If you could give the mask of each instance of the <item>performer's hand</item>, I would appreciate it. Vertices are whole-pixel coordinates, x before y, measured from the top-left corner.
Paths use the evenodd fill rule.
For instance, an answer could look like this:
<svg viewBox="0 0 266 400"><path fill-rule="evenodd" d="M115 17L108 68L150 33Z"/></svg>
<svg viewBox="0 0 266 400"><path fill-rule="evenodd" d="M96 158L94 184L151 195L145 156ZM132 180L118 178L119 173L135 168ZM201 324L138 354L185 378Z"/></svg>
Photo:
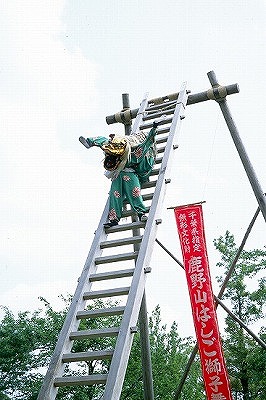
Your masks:
<svg viewBox="0 0 266 400"><path fill-rule="evenodd" d="M94 145L92 141L88 138L87 139L81 136L80 138L79 136L79 141L87 148L89 148L93 146Z"/></svg>

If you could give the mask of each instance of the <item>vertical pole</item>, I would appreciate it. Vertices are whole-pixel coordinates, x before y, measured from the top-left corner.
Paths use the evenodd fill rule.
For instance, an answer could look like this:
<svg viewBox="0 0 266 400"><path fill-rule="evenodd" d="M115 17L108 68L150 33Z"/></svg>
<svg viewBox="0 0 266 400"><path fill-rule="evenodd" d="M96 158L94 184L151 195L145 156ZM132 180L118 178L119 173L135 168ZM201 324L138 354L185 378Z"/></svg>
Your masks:
<svg viewBox="0 0 266 400"><path fill-rule="evenodd" d="M130 109L129 98L129 94L125 93L121 95L123 96L122 97L123 111L124 111L128 109ZM124 124L125 131L125 135L130 135L131 131L131 123L127 124Z"/></svg>
<svg viewBox="0 0 266 400"><path fill-rule="evenodd" d="M152 366L150 348L149 334L149 330L147 314L146 295L144 290L144 292L139 315L140 338L141 342L141 347L142 369L143 378L144 396L144 400L154 400L153 378L152 373Z"/></svg>
<svg viewBox="0 0 266 400"><path fill-rule="evenodd" d="M139 316L140 341L141 347L142 371L143 382L144 400L154 400L153 378L152 371L152 366L150 346L149 333L149 327L147 313L146 295L144 290ZM133 229L133 236L137 236L140 235L140 229ZM134 251L138 251L141 245L138 244L134 244Z"/></svg>
<svg viewBox="0 0 266 400"><path fill-rule="evenodd" d="M141 347L142 369L143 380L144 400L154 400L153 380L152 373L152 367L150 347L149 334L149 328L147 314L146 295L144 290L143 297L139 314L140 340ZM123 109L130 109L129 94L124 93L126 94L122 94ZM131 124L124 124L125 130L125 135L130 135L131 131ZM133 236L140 236L140 229L133 229ZM134 251L138 251L140 246L139 244L134 244ZM133 223L136 219L136 216L132 216Z"/></svg>
<svg viewBox="0 0 266 400"><path fill-rule="evenodd" d="M218 97L216 100L220 107L235 145L238 152L243 165L258 202L261 211L266 223L266 200L264 194L252 165L250 161L246 151L239 134L238 130L230 112L226 99ZM214 71L210 71L207 75L211 84L214 89L219 87L219 85Z"/></svg>

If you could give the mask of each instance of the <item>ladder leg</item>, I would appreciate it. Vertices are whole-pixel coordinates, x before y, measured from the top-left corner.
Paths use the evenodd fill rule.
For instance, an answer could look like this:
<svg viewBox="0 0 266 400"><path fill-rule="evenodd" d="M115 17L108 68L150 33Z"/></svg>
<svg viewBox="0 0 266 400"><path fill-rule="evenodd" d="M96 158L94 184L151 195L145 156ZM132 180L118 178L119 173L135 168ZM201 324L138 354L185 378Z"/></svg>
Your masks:
<svg viewBox="0 0 266 400"><path fill-rule="evenodd" d="M141 346L142 368L143 379L144 393L144 400L154 400L153 378L152 373L152 367L150 347L149 334L149 330L147 314L146 296L145 291L142 300L141 307L139 315L140 337Z"/></svg>
<svg viewBox="0 0 266 400"><path fill-rule="evenodd" d="M140 339L141 348L142 370L144 396L144 400L154 400L153 380L152 369L151 353L150 349L149 330L149 326L148 322L147 311L146 294L144 290L141 306L139 314ZM133 229L133 236L137 236L140 235L140 229ZM134 244L134 251L138 251L140 247L139 244ZM131 219L134 221L134 218Z"/></svg>

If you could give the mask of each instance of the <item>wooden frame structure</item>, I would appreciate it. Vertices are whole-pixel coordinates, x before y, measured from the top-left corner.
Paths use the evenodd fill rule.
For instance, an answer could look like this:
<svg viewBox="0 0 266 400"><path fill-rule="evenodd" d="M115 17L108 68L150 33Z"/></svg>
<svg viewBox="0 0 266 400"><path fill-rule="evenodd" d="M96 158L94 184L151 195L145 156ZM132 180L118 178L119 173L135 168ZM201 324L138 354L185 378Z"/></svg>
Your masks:
<svg viewBox="0 0 266 400"><path fill-rule="evenodd" d="M156 181L145 183L144 187L148 188L155 187L154 193L146 195L146 199L152 199L146 224L136 221L135 214L125 209L124 216L131 216L132 223L104 229L102 224L107 220L108 208L108 200L99 223L92 245L82 272L74 295L39 395L37 400L55 400L59 386L70 386L100 384L106 385L102 400L119 400L125 375L133 338L138 320L140 329L144 390L144 400L154 400L152 374L145 290L146 273L150 272L149 264L154 244L157 242L164 250L182 266L180 262L156 239L157 227L161 223L160 214L167 185L170 181L171 158L176 147L174 139L183 119L186 106L209 100L215 100L220 107L257 200L259 206L244 237L238 253L232 265L216 299L216 303L222 306L230 316L236 320L261 346L266 347L265 343L250 330L228 310L221 300L224 290L247 238L260 210L266 222L266 204L265 197L239 135L226 101L226 96L239 92L238 85L220 86L213 71L207 73L212 87L204 92L193 94L186 90L185 82L178 93L150 100L146 93L139 109L130 110L128 94L122 94L123 104L122 111L105 118L108 125L119 122L124 124L126 136L131 133L132 118L134 119L133 132L143 129L151 128L155 118L162 115L167 116L163 124L171 124L166 128L160 129L160 133L168 133L167 138L158 139L158 143L166 144L161 150L164 154L162 158L158 158L156 162L162 166L153 172L157 177ZM96 359L111 359L109 374L98 374L86 376L64 376L64 368L67 363ZM114 350L90 351L83 353L75 353L71 352L73 341L104 336L118 336ZM118 315L123 314L120 326L91 331L85 331L79 330L80 319L101 316ZM126 306L109 309L86 310L86 301L90 299L127 295ZM94 281L122 278L130 275L132 279L130 287L126 287L93 291L91 287ZM126 260L133 260L135 264L134 268L101 273L97 273L98 265L108 263L117 263ZM133 252L102 257L102 249L110 247L120 247L128 244L133 245ZM184 383L190 367L197 352L197 347L195 347L175 395L175 400L179 398ZM132 237L112 240L107 240L109 234L120 232L128 230L132 232ZM139 230L144 229L143 235Z"/></svg>
<svg viewBox="0 0 266 400"><path fill-rule="evenodd" d="M251 162L246 151L226 100L226 95L234 94L239 92L239 88L237 84L222 86L219 84L214 71L210 71L207 75L213 88L203 92L189 95L187 101L186 105L190 105L209 100L215 100L219 105L240 158L251 185L259 206L254 215L247 229L240 246L217 296L215 296L216 306L220 305L227 313L234 320L261 346L266 349L266 344L236 316L231 312L221 300L227 284L233 272L238 259L243 249L249 235L260 212L261 211L266 223L266 199ZM129 103L126 113L124 109L119 113L105 117L107 124L111 124L124 121L125 127L129 125L129 121L137 115L139 109L130 110ZM178 400L181 394L183 386L188 375L190 369L198 350L198 346L195 345L175 394L174 400ZM150 394L143 399L148 400L155 398L150 395L153 393L152 383L144 381L144 395L146 392ZM160 247L183 268L182 264L157 238L156 241ZM152 375L151 365L146 364L145 369L150 371L150 375ZM171 98L176 98L174 93ZM145 351L150 351L148 346ZM158 102L162 99L158 97Z"/></svg>

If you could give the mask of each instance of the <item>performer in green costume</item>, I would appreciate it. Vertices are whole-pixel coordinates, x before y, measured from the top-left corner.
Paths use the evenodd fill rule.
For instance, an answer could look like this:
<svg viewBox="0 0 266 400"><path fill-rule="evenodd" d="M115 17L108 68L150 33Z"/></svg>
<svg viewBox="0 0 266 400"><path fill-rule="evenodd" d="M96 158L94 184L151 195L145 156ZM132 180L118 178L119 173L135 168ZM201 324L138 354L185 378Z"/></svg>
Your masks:
<svg viewBox="0 0 266 400"><path fill-rule="evenodd" d="M155 136L157 131L156 129L158 124L154 121L153 126L149 133L140 132L134 135L122 136L110 135L109 139L101 136L88 138L80 137L79 141L87 148L94 146L100 147L105 152L104 167L106 170L105 175L112 180L110 192L110 197L109 212L108 216L109 220L104 227L109 227L117 225L122 216L123 202L126 198L141 221L147 220L145 215L146 209L141 194L141 183L147 181L154 165L156 155Z"/></svg>

